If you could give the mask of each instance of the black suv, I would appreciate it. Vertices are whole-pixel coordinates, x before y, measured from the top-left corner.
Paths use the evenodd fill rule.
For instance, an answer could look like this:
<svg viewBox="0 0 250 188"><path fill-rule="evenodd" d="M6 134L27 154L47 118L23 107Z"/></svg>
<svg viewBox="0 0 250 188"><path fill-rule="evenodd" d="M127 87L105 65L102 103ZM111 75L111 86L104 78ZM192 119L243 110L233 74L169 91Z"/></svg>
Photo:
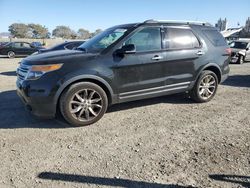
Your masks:
<svg viewBox="0 0 250 188"><path fill-rule="evenodd" d="M100 119L104 114L108 106L113 104L182 92L189 92L191 97L198 102L206 102L211 100L214 96L216 92L218 84L222 82L227 78L229 71L230 53L230 49L223 37L216 29L209 24L200 22L195 22L161 21L149 20L142 23L130 24L115 26L106 30L83 44L75 50L50 52L33 56L23 59L17 71L18 76L17 83L17 91L19 95L23 100L28 108L36 115L46 117L53 117L58 110L70 124L80 126L92 124Z"/></svg>

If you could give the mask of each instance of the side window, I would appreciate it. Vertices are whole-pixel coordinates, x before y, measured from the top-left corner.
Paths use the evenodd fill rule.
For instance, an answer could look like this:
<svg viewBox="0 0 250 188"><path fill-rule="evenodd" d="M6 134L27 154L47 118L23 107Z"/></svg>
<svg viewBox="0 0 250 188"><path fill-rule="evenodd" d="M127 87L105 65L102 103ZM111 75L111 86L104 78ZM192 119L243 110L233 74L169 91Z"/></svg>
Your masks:
<svg viewBox="0 0 250 188"><path fill-rule="evenodd" d="M65 45L64 48L67 49L72 50L75 46L75 44L73 43L71 44Z"/></svg>
<svg viewBox="0 0 250 188"><path fill-rule="evenodd" d="M67 49L71 50L76 48L82 44L82 42L74 42L74 43L66 45L65 48L66 49Z"/></svg>
<svg viewBox="0 0 250 188"><path fill-rule="evenodd" d="M30 48L30 44L26 43L22 43L22 47L25 48Z"/></svg>
<svg viewBox="0 0 250 188"><path fill-rule="evenodd" d="M185 49L196 48L200 47L200 44L197 38L190 29L182 28L166 28L165 30L164 44L164 48L169 49Z"/></svg>
<svg viewBox="0 0 250 188"><path fill-rule="evenodd" d="M136 33L130 38L125 42L125 45L132 44L134 44L137 52L148 51L161 50L161 32L160 28L156 27L147 27L149 28L145 28Z"/></svg>
<svg viewBox="0 0 250 188"><path fill-rule="evenodd" d="M21 43L17 42L13 44L13 47L18 48L22 48Z"/></svg>

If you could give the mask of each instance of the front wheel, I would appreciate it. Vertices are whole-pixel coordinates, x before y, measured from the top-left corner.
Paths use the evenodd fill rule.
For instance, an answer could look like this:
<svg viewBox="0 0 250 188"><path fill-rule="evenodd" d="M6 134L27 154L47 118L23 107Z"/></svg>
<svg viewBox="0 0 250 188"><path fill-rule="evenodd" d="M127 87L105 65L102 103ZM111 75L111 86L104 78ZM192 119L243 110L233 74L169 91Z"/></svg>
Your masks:
<svg viewBox="0 0 250 188"><path fill-rule="evenodd" d="M191 91L191 98L195 101L201 103L210 101L215 95L217 90L218 84L218 80L217 76L214 72L207 70L206 70L202 72L199 78Z"/></svg>
<svg viewBox="0 0 250 188"><path fill-rule="evenodd" d="M105 112L106 112L108 104L108 99L106 94L104 90L99 86L93 83L87 82L80 82L82 83L77 83L72 85L65 91L63 93L60 99L60 109L62 114L66 121L75 126L84 126L92 124L96 122L100 119L101 119Z"/></svg>

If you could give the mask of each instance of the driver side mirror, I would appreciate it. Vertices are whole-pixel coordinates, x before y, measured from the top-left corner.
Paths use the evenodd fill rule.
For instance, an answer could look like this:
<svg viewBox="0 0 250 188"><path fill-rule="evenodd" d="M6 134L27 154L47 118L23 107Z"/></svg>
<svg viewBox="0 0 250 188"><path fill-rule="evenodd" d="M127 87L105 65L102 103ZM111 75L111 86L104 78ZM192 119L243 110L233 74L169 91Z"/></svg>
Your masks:
<svg viewBox="0 0 250 188"><path fill-rule="evenodd" d="M116 52L116 53L121 55L128 54L132 54L136 53L136 48L134 44L127 44L129 45L122 46L122 48L121 49L117 49Z"/></svg>
<svg viewBox="0 0 250 188"><path fill-rule="evenodd" d="M250 47L246 48L246 51L250 50L249 49L249 48Z"/></svg>

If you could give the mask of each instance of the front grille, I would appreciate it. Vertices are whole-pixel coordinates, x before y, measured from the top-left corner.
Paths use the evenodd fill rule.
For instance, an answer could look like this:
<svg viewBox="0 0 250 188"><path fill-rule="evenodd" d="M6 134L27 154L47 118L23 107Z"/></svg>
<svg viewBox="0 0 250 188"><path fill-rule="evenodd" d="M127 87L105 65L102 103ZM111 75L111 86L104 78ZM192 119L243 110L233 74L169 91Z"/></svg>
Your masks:
<svg viewBox="0 0 250 188"><path fill-rule="evenodd" d="M25 65L21 64L17 69L17 79L23 81L25 78L30 68L30 66Z"/></svg>

